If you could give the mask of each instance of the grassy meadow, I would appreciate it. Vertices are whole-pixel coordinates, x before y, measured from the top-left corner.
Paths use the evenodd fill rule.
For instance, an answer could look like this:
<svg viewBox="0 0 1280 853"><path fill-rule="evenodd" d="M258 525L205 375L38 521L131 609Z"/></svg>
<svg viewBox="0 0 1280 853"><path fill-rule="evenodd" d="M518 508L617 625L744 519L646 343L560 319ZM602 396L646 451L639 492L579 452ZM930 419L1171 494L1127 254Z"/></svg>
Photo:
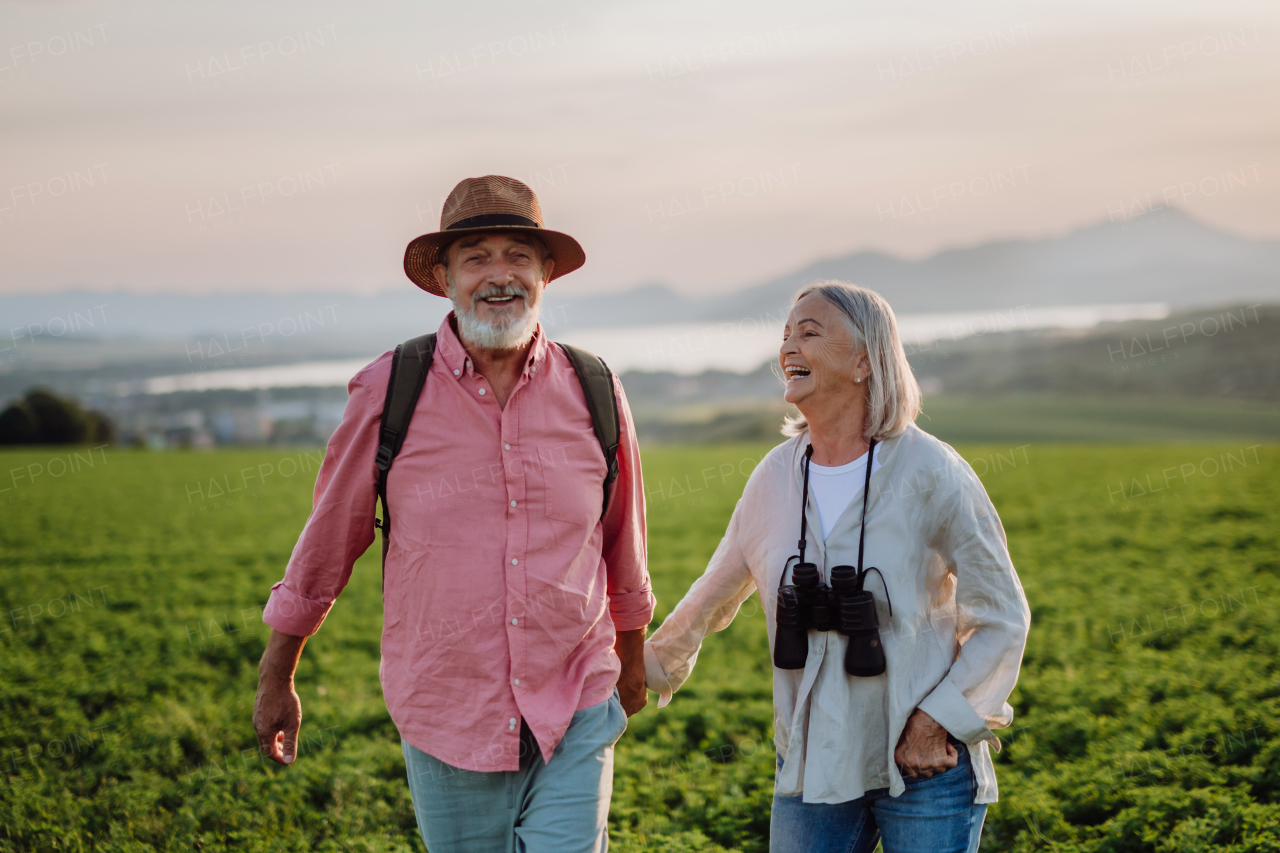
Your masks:
<svg viewBox="0 0 1280 853"><path fill-rule="evenodd" d="M359 562L348 589L304 654L297 679L305 717L299 760L287 770L260 761L250 723L257 664L266 637L259 610L282 571L307 513L320 450L276 449L159 453L45 448L0 455L0 850L420 850L397 735L383 704L377 677L381 615L376 547ZM961 445L1001 513L1033 613L1033 627L1014 704L1017 715L996 761L1002 799L989 810L983 851L1280 851L1280 547L1280 460L1275 447L1242 440L1227 444L1118 447L1043 444ZM619 746L611 819L613 850L765 851L773 774L770 674L762 613L754 596L728 631L708 639L693 678L665 710L651 706L634 718ZM767 444L652 449L645 452L651 570L662 619L706 565L748 474Z"/></svg>

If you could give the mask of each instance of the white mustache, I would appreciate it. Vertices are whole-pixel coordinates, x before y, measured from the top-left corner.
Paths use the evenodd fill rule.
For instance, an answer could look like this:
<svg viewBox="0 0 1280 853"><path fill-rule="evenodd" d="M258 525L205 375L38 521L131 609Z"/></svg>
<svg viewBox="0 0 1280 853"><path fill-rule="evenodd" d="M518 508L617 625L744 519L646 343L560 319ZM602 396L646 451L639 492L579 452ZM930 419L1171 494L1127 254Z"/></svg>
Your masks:
<svg viewBox="0 0 1280 853"><path fill-rule="evenodd" d="M523 287L513 283L503 285L490 285L475 293L472 299L472 304L490 297L518 297L528 303L529 298L528 291Z"/></svg>

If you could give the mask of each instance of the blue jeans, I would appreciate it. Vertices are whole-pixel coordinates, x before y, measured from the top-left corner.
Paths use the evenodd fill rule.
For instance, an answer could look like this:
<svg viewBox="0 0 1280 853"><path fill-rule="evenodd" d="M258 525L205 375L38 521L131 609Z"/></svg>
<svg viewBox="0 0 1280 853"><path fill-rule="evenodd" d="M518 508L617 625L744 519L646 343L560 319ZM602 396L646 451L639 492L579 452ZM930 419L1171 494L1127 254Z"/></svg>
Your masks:
<svg viewBox="0 0 1280 853"><path fill-rule="evenodd" d="M903 778L907 789L900 797L889 797L887 789L872 790L858 799L838 804L804 803L801 796L774 796L770 832L770 853L872 853L880 840L884 853L977 853L987 805L974 803L976 784L967 748L960 744L957 766L927 779Z"/></svg>
<svg viewBox="0 0 1280 853"><path fill-rule="evenodd" d="M626 718L616 689L610 700L576 711L564 736L549 762L544 762L535 738L522 726L520 769L515 771L481 772L455 768L402 741L415 814L422 839L432 853L603 853L608 847L607 824L613 774L614 745L626 728Z"/></svg>

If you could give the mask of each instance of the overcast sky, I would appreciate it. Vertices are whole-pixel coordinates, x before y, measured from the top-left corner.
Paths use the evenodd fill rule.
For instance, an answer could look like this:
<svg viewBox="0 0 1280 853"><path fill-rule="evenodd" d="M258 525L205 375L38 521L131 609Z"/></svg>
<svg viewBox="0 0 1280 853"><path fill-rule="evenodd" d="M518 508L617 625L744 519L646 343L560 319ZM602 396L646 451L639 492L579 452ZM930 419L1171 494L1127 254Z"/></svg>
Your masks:
<svg viewBox="0 0 1280 853"><path fill-rule="evenodd" d="M144 292L283 291L317 288L368 291L410 286L400 268L406 242L437 227L442 197L463 177L497 172L523 178L538 192L549 226L575 234L587 250L587 265L555 285L568 291L615 290L660 280L688 294L748 286L823 257L869 248L912 257L995 239L1046 236L1133 214L1165 198L1214 226L1254 238L1280 238L1280 3L936 2L353 3L9 2L0 9L0 295L82 289Z"/></svg>

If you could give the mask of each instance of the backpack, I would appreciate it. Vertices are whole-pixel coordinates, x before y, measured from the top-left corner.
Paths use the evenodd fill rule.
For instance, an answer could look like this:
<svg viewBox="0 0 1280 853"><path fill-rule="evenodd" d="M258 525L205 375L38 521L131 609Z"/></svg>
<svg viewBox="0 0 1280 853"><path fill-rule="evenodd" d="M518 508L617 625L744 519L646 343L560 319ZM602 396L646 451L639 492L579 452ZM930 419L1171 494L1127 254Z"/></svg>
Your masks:
<svg viewBox="0 0 1280 853"><path fill-rule="evenodd" d="M389 545L390 520L386 490L389 470L402 445L432 362L436 343L436 335L432 333L411 339L395 348L381 421L378 449L375 462L378 472L377 494L382 504L382 519L375 519L375 527L382 530L383 572ZM608 505L610 486L618 476L617 454L620 434L620 421L613 386L613 375L603 360L585 350L559 343L573 366L582 388L597 439L601 447L607 467L601 517Z"/></svg>

